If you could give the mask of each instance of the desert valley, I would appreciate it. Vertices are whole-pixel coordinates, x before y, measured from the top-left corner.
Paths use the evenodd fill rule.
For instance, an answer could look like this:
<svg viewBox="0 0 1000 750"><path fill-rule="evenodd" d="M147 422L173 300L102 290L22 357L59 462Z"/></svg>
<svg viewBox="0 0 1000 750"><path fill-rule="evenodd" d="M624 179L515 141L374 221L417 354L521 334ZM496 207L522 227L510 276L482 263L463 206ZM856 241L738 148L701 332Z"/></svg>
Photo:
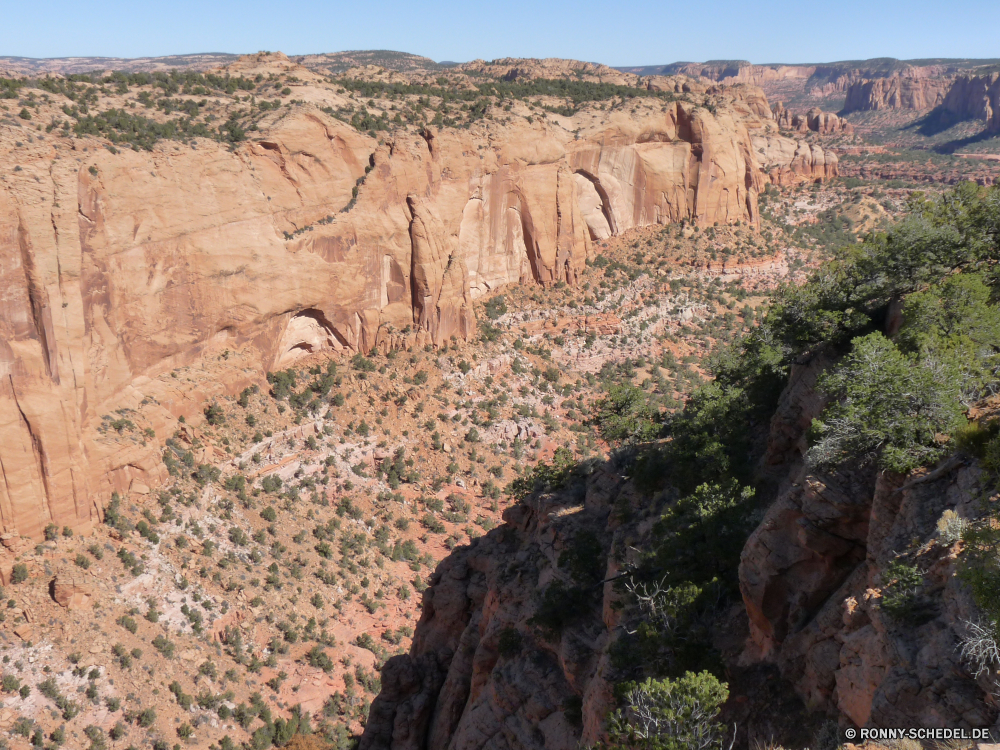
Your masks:
<svg viewBox="0 0 1000 750"><path fill-rule="evenodd" d="M280 52L133 59L0 57L0 748L313 749L839 748L865 726L1000 729L1000 416L1000 310L1000 60L868 60L805 66L722 61L628 68L559 59L503 59L443 65L412 54L375 51L288 56Z"/></svg>

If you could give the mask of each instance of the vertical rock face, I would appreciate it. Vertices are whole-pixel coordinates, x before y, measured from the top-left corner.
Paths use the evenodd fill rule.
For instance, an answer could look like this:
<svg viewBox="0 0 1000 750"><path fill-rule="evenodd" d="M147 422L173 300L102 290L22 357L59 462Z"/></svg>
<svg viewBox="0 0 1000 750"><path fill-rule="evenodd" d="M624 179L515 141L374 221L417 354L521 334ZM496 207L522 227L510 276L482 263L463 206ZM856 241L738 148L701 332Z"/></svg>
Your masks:
<svg viewBox="0 0 1000 750"><path fill-rule="evenodd" d="M589 481L584 509L564 510L580 502L579 497L546 495L505 511L505 525L455 551L438 566L424 595L422 613L409 654L390 658L382 672L382 691L372 704L360 746L361 750L436 750L440 748L492 748L496 750L570 750L595 743L601 738L601 721L612 701L608 655L601 653L615 629L617 615L613 603L616 597L611 582L597 590L589 614L548 635L530 622L537 609L541 592L553 579L567 576L556 568L559 555L581 531L609 538L617 524L609 521L609 501L618 485L603 472ZM580 706L586 721L580 722Z"/></svg>
<svg viewBox="0 0 1000 750"><path fill-rule="evenodd" d="M957 77L941 103L940 110L947 116L955 121L967 119L980 120L986 124L986 130L990 132L1000 132L1000 72L987 75L977 76L961 76Z"/></svg>
<svg viewBox="0 0 1000 750"><path fill-rule="evenodd" d="M774 419L766 462L770 472L782 477L782 490L744 547L740 568L740 584L750 623L750 636L743 660L775 662L810 707L841 713L855 726L988 726L997 719L996 709L963 664L958 647L975 609L955 574L955 550L948 544L923 542L920 564L928 584L924 595L930 606L926 616L908 623L895 620L879 605L886 568L899 552L912 547L913 541L933 539L938 518L949 508L965 518L979 514L980 469L953 462L926 476L927 481L903 483L901 477L878 473L874 467L847 467L830 475L813 474L803 462L809 422L822 411L823 401L814 390L816 378L828 362L817 360L794 371Z"/></svg>
<svg viewBox="0 0 1000 750"><path fill-rule="evenodd" d="M854 131L853 125L844 119L833 113L825 112L818 108L812 108L804 115L792 112L785 108L782 102L777 102L772 109L772 115L780 129L796 131L802 133L811 131L823 135L851 135Z"/></svg>
<svg viewBox="0 0 1000 750"><path fill-rule="evenodd" d="M747 127L760 120L751 101L721 98L715 112L685 102L582 116L576 130L535 122L470 130L426 130L381 144L312 108L303 107L263 125L257 140L232 150L206 141L194 149L163 143L151 152L109 152L92 141L86 154L57 141L37 141L0 190L0 526L36 538L48 522L82 528L96 521L111 490L127 491L133 482L152 487L165 477L159 441L175 429L177 416L198 417L206 400L236 390L307 353L325 349L348 352L445 341L474 332L473 299L508 283L574 283L595 241L637 226L685 220L699 224L758 222L757 197L765 179ZM830 158L818 166L817 156L807 147L788 167L831 176ZM105 426L127 407L140 429L119 434ZM170 375L185 367L183 381Z"/></svg>
<svg viewBox="0 0 1000 750"><path fill-rule="evenodd" d="M465 259L457 251L457 242L445 232L441 222L422 204L417 196L410 194L406 199L412 218L410 223L413 309L413 316L416 326L427 331L438 345L452 336L468 337L473 327L473 314Z"/></svg>
<svg viewBox="0 0 1000 750"><path fill-rule="evenodd" d="M890 109L921 110L928 110L942 103L951 85L951 79L897 75L892 77L866 78L854 81L847 87L843 111L847 113L857 111L874 111Z"/></svg>
<svg viewBox="0 0 1000 750"><path fill-rule="evenodd" d="M807 128L822 135L828 135L841 134L848 135L853 133L853 125L835 114L823 111L818 108L811 108L806 115L806 120Z"/></svg>
<svg viewBox="0 0 1000 750"><path fill-rule="evenodd" d="M750 147L750 136L745 126L728 112L713 116L703 109L675 102L670 105L663 120L643 122L612 120L619 127L606 129L590 142L575 142L568 158L574 172L592 183L601 201L603 221L591 210L590 234L593 238L605 231L605 221L612 234L651 223L667 223L684 219L703 225L714 222L759 221L756 199L762 185L758 162ZM593 193L588 191L587 205L594 206Z"/></svg>
<svg viewBox="0 0 1000 750"><path fill-rule="evenodd" d="M838 158L832 150L783 136L763 136L753 135L752 140L753 147L760 163L771 182L778 185L790 185L804 181L828 179L838 176Z"/></svg>

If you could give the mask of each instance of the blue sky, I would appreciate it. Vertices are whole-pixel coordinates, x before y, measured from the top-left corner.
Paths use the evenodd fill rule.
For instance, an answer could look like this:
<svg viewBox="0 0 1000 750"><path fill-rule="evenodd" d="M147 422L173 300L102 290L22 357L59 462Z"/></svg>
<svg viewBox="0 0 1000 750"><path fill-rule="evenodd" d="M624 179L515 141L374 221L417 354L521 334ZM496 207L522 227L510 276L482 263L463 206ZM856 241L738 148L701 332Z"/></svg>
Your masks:
<svg viewBox="0 0 1000 750"><path fill-rule="evenodd" d="M194 0L156 2L109 0L99 3L62 0L8 1L0 14L0 54L33 57L94 56L130 57L201 52L251 52L264 49L296 54L354 49L394 49L452 61L504 57L564 57L622 65L657 64L681 60L748 59L754 62L818 62L875 57L1000 57L1000 2L996 0L941 1L899 0L765 1L727 0L711 3L667 0L600 2L592 0L508 0L492 3L470 0L320 2L316 0L198 2Z"/></svg>

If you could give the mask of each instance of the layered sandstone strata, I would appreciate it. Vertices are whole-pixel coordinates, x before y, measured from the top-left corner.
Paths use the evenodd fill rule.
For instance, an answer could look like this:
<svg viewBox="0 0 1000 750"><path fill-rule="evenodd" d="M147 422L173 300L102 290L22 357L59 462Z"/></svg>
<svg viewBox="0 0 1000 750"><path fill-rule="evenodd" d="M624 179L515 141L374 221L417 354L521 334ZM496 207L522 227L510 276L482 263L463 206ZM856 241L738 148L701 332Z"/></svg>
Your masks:
<svg viewBox="0 0 1000 750"><path fill-rule="evenodd" d="M706 109L684 101L633 110L582 114L559 125L537 122L468 130L426 130L379 142L306 105L265 122L255 141L232 149L201 139L194 148L164 141L151 152L111 152L93 140L33 140L0 187L0 517L4 529L38 538L47 523L84 528L97 519L111 491L149 490L167 475L159 456L180 415L198 419L207 400L239 389L304 353L326 349L351 352L413 344L439 344L475 331L472 302L478 295L510 283L573 283L595 240L638 226L684 220L705 226L718 222L757 223L757 196L764 179L740 108ZM1 146L17 134L3 131Z"/></svg>
<svg viewBox="0 0 1000 750"><path fill-rule="evenodd" d="M829 179L838 176L838 158L832 149L824 149L818 145L782 136L764 135L753 135L752 140L755 154L772 183L779 185L789 185L811 180Z"/></svg>
<svg viewBox="0 0 1000 750"><path fill-rule="evenodd" d="M986 130L990 132L1000 132L1000 72L986 75L976 76L958 76L941 103L941 109L949 119L958 120L968 119L983 121L986 125Z"/></svg>
<svg viewBox="0 0 1000 750"><path fill-rule="evenodd" d="M847 87L843 112L866 111L874 111L890 109L919 110L928 110L942 103L951 85L951 78L892 76L891 77L865 78L855 81Z"/></svg>
<svg viewBox="0 0 1000 750"><path fill-rule="evenodd" d="M801 133L815 132L821 135L849 135L854 133L853 125L846 120L833 113L825 112L818 108L812 108L804 115L792 112L785 107L781 101L772 106L772 116L780 129L791 130Z"/></svg>

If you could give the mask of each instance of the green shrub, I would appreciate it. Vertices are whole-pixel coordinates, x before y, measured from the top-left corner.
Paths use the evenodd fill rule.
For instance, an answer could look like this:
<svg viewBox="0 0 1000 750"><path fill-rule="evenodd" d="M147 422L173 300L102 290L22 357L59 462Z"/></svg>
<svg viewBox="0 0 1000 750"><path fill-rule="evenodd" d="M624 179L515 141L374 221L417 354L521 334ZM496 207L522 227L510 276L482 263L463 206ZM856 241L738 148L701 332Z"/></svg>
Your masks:
<svg viewBox="0 0 1000 750"><path fill-rule="evenodd" d="M649 441L658 436L662 428L662 423L659 412L651 402L650 397L645 391L628 383L619 383L611 386L606 396L594 405L595 412L592 420L604 440L611 444L630 444Z"/></svg>
<svg viewBox="0 0 1000 750"><path fill-rule="evenodd" d="M223 408L214 402L204 409L204 414L208 423L211 425L222 425L225 421L225 416Z"/></svg>
<svg viewBox="0 0 1000 750"><path fill-rule="evenodd" d="M936 461L946 452L948 446L937 439L938 434L952 432L965 422L955 374L932 369L912 357L908 357L879 332L853 340L853 351L831 372L821 377L817 386L835 400L812 425L816 443L810 448L807 458L811 464L822 467L835 466L849 460L863 464L877 460L883 468L904 473L922 465Z"/></svg>
<svg viewBox="0 0 1000 750"><path fill-rule="evenodd" d="M704 484L669 507L654 527L655 557L658 567L666 573L665 583L678 586L689 582L705 584L718 579L729 581L735 593L735 578L733 574L737 569L743 544L752 529L751 514L754 508L754 489L742 487L733 479L723 484Z"/></svg>
<svg viewBox="0 0 1000 750"><path fill-rule="evenodd" d="M879 607L897 621L914 626L919 625L933 618L936 613L934 604L920 594L923 584L923 574L916 565L907 564L898 559L891 562L882 574L883 583L882 596L879 602Z"/></svg>
<svg viewBox="0 0 1000 750"><path fill-rule="evenodd" d="M359 353L352 356L351 363L353 369L364 373L374 372L378 369L376 363L370 358Z"/></svg>
<svg viewBox="0 0 1000 750"><path fill-rule="evenodd" d="M622 697L623 707L615 711L608 723L609 748L647 748L651 750L715 750L721 748L725 739L726 727L717 721L718 714L729 693L727 684L719 682L710 672L688 673L676 679L646 680L640 683L630 682L620 686L617 691Z"/></svg>
<svg viewBox="0 0 1000 750"><path fill-rule="evenodd" d="M131 617L127 615L122 615L117 619L117 623L134 635L137 632L138 626L135 620Z"/></svg>
<svg viewBox="0 0 1000 750"><path fill-rule="evenodd" d="M169 659L173 657L175 649L175 644L160 634L155 637L152 642L153 647L165 657Z"/></svg>
<svg viewBox="0 0 1000 750"><path fill-rule="evenodd" d="M487 300L484 304L484 311L487 317L491 320L495 320L508 312L504 296L500 295Z"/></svg>
<svg viewBox="0 0 1000 750"><path fill-rule="evenodd" d="M562 568L566 568L576 583L584 585L594 585L600 581L603 576L606 566L606 560L601 542L593 532L588 530L582 530L577 532L568 548L561 553L558 559L558 565Z"/></svg>
<svg viewBox="0 0 1000 750"><path fill-rule="evenodd" d="M445 532L445 526L431 514L427 513L421 518L421 522L424 527L433 533L436 533L440 534Z"/></svg>
<svg viewBox="0 0 1000 750"><path fill-rule="evenodd" d="M595 606L597 589L590 587L569 587L557 580L546 589L534 614L529 620L529 624L539 627L545 636L551 639L557 638L566 626L575 622L585 615Z"/></svg>

